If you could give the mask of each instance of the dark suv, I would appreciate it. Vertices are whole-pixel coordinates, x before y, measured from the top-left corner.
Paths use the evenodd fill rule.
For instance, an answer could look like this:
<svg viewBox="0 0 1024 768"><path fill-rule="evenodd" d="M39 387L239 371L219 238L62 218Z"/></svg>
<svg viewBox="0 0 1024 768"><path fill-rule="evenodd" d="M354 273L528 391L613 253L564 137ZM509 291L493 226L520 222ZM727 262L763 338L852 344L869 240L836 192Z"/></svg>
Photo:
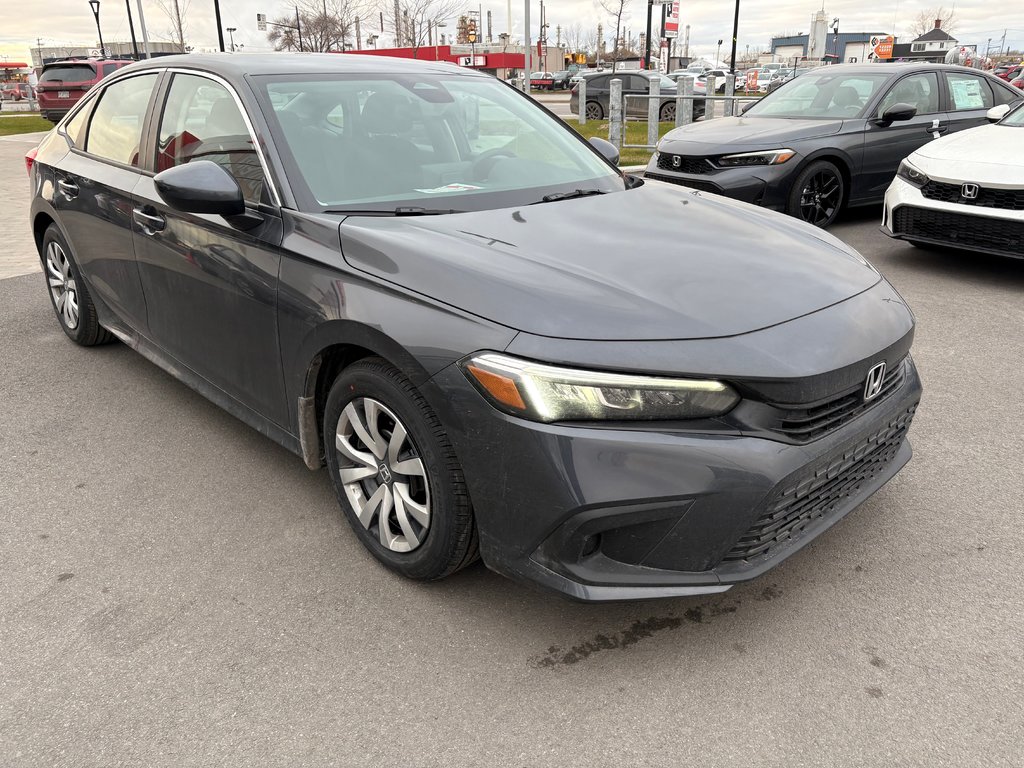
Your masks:
<svg viewBox="0 0 1024 768"><path fill-rule="evenodd" d="M612 79L622 80L622 94L626 95L648 95L651 79L660 77L662 97L659 108L659 122L674 122L676 115L676 83L669 78L656 72L636 71L587 73L581 76L586 82L586 102L585 106L587 118L598 120L606 118L610 113L609 99ZM627 117L646 117L648 113L648 100L637 98L624 98L624 109ZM579 115L579 85L574 83L570 98L570 111ZM693 118L698 119L704 115L705 105L704 98L693 99Z"/></svg>
<svg viewBox="0 0 1024 768"><path fill-rule="evenodd" d="M133 62L120 60L97 60L89 59L60 61L45 65L39 79L36 91L41 115L46 119L56 123L76 104L89 89L104 77Z"/></svg>

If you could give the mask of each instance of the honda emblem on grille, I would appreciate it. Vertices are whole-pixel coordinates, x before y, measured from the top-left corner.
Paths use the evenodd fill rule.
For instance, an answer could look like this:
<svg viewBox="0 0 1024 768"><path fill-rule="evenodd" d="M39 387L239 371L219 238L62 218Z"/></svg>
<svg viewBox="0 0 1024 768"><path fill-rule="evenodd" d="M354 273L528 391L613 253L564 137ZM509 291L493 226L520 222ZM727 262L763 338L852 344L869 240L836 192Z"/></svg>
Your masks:
<svg viewBox="0 0 1024 768"><path fill-rule="evenodd" d="M964 199L972 200L977 199L979 192L979 185L971 183L962 184L961 195Z"/></svg>
<svg viewBox="0 0 1024 768"><path fill-rule="evenodd" d="M677 168L681 167L682 158L678 155L673 155L672 162L673 168Z"/></svg>
<svg viewBox="0 0 1024 768"><path fill-rule="evenodd" d="M864 402L872 400L881 393L886 370L886 362L881 362L870 369L865 382L864 393Z"/></svg>

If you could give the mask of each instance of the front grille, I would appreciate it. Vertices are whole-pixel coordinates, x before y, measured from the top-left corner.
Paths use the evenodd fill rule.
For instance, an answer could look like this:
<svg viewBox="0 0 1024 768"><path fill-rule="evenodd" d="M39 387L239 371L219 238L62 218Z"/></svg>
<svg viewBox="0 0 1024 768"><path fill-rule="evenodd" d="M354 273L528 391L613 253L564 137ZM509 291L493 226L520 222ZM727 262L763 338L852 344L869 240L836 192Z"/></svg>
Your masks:
<svg viewBox="0 0 1024 768"><path fill-rule="evenodd" d="M701 175L709 173L714 170L706 158L700 157L693 157L678 155L667 153L659 153L657 165L659 169L679 172L694 175ZM678 161L679 164L674 164Z"/></svg>
<svg viewBox="0 0 1024 768"><path fill-rule="evenodd" d="M880 475L895 458L904 440L916 409L916 405L895 417L884 427L856 445L790 480L769 499L761 516L724 557L722 562L751 561L756 558L770 558L787 543L795 539L811 524L834 513L846 500L856 496L865 485Z"/></svg>
<svg viewBox="0 0 1024 768"><path fill-rule="evenodd" d="M1015 211L1024 210L1024 189L1000 189L979 187L977 197L973 199L966 198L962 196L963 185L929 181L920 189L924 198L950 203Z"/></svg>
<svg viewBox="0 0 1024 768"><path fill-rule="evenodd" d="M911 238L920 238L962 247L984 249L1015 256L1024 256L1024 222L923 209L910 206L898 207L893 216L893 233Z"/></svg>
<svg viewBox="0 0 1024 768"><path fill-rule="evenodd" d="M901 387L905 379L906 367L904 359L892 367L885 375L879 394L866 403L863 396L864 383L825 402L812 407L795 407L791 405L774 405L780 413L780 421L774 429L796 441L803 442L814 440L850 422L869 409L882 402Z"/></svg>

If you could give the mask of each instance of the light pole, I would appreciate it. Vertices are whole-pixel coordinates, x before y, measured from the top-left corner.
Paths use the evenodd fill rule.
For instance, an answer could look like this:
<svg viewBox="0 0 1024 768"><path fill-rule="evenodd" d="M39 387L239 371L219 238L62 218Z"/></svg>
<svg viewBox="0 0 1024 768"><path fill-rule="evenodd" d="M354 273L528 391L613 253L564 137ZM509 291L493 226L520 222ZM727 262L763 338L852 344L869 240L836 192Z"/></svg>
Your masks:
<svg viewBox="0 0 1024 768"><path fill-rule="evenodd" d="M719 39L717 43L717 47L716 58L715 66L718 67L721 60L721 56L720 55L721 51L721 47L723 43L723 39Z"/></svg>
<svg viewBox="0 0 1024 768"><path fill-rule="evenodd" d="M229 34L230 42L230 48L231 52L235 52L235 45L233 39L233 32L238 30L234 27L227 27L226 30Z"/></svg>
<svg viewBox="0 0 1024 768"><path fill-rule="evenodd" d="M125 0L126 7L133 50L134 59L139 61L139 51L136 37L134 27L131 9L130 0Z"/></svg>
<svg viewBox="0 0 1024 768"><path fill-rule="evenodd" d="M740 4L740 0L736 0L735 5L733 31L731 44L730 67L734 74L736 70L736 50L738 35L738 31Z"/></svg>
<svg viewBox="0 0 1024 768"><path fill-rule="evenodd" d="M105 58L106 54L102 36L99 18L100 6L100 0L89 0L89 4L93 12L97 28L101 58Z"/></svg>

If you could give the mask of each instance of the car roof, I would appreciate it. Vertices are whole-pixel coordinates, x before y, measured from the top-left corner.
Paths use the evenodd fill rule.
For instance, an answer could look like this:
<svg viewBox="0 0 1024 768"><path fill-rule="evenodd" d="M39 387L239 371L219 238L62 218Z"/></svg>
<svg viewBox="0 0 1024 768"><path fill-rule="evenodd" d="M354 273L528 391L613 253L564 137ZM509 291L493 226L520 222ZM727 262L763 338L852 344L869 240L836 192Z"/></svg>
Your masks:
<svg viewBox="0 0 1024 768"><path fill-rule="evenodd" d="M374 55L311 53L226 53L199 54L194 53L158 57L134 63L117 71L118 77L151 69L184 68L215 74L238 85L249 75L396 74L430 73L494 79L489 75L447 62L434 62Z"/></svg>

